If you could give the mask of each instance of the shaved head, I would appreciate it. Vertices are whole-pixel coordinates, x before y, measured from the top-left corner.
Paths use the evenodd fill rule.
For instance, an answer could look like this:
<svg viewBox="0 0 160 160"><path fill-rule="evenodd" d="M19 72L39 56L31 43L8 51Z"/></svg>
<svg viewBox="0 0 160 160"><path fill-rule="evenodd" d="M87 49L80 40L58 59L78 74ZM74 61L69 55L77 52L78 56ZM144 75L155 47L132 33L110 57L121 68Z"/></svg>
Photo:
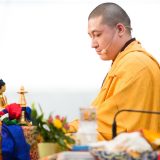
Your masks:
<svg viewBox="0 0 160 160"><path fill-rule="evenodd" d="M106 24L111 27L115 27L118 23L122 23L126 28L126 29L130 35L131 33L131 24L130 19L126 12L118 5L114 3L103 3L101 4L94 9L90 14L88 18L88 20L92 18L93 18L101 16L102 18L102 24Z"/></svg>

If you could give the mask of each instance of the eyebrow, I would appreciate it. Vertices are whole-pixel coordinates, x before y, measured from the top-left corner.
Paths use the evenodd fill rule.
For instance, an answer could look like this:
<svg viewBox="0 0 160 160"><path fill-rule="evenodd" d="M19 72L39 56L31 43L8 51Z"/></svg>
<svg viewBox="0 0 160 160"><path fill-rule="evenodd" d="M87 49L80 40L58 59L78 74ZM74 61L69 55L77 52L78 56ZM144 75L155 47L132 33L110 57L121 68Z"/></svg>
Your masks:
<svg viewBox="0 0 160 160"><path fill-rule="evenodd" d="M94 30L90 32L92 33L91 34L94 34L96 32L100 32L102 31ZM90 36L90 33L88 33L89 34Z"/></svg>

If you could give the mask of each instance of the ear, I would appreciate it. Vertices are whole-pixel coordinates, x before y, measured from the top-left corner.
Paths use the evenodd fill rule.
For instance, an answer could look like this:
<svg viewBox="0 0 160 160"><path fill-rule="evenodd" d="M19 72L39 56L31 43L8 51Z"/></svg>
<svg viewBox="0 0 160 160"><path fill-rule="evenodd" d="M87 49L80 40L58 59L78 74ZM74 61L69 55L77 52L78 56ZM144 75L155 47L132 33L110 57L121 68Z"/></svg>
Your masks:
<svg viewBox="0 0 160 160"><path fill-rule="evenodd" d="M122 37L126 30L125 26L121 23L119 23L116 25L118 32L119 36Z"/></svg>

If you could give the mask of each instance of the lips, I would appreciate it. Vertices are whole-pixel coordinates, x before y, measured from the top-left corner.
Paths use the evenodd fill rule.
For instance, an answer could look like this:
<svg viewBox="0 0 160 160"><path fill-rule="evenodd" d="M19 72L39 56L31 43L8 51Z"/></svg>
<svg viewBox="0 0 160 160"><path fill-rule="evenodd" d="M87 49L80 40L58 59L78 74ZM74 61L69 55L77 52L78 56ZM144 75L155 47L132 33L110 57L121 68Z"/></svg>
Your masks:
<svg viewBox="0 0 160 160"><path fill-rule="evenodd" d="M96 49L97 54L100 55L101 55L101 51L97 51Z"/></svg>

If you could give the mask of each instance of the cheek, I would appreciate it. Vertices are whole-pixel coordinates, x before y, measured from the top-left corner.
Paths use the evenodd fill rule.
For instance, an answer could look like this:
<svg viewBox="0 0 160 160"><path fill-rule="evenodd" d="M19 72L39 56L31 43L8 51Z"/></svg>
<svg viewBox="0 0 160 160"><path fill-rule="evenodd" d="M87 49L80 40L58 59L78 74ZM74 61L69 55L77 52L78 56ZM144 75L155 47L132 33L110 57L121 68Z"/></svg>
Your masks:
<svg viewBox="0 0 160 160"><path fill-rule="evenodd" d="M98 43L99 45L102 49L105 48L106 44L106 41L103 39L99 39Z"/></svg>
<svg viewBox="0 0 160 160"><path fill-rule="evenodd" d="M108 44L110 40L110 38L105 36L101 38L100 41L101 45L104 47L106 47Z"/></svg>

